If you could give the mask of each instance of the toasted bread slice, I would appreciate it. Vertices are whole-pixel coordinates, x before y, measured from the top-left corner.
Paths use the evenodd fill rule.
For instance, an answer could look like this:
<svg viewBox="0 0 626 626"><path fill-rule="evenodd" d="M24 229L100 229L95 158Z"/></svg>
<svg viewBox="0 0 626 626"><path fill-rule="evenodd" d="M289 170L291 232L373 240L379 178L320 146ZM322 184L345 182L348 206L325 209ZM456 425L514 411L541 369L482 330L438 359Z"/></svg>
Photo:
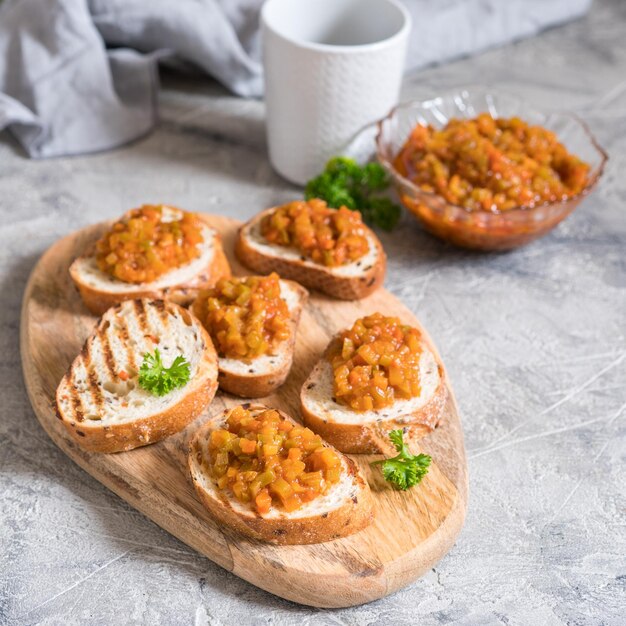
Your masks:
<svg viewBox="0 0 626 626"><path fill-rule="evenodd" d="M126 301L108 310L59 384L56 394L57 415L77 443L87 450L99 452L118 452L153 443L182 430L199 415L213 398L217 388L217 357L209 335L198 321L185 309L171 302L140 299ZM146 352L154 353L155 347L159 349L165 367L169 367L176 356L182 355L190 364L190 381L160 398L138 386L138 372Z"/></svg>
<svg viewBox="0 0 626 626"><path fill-rule="evenodd" d="M247 505L238 501L229 491L219 489L209 472L205 462L208 457L208 439L212 430L223 427L230 409L212 418L200 428L190 444L188 462L191 479L201 501L218 521L252 538L276 544L308 544L334 540L357 532L371 523L373 516L373 500L369 488L352 460L340 454L344 471L339 482L333 485L327 493L322 495L293 512L284 512L274 507L266 514L261 515ZM260 412L266 410L266 405L242 405L250 410ZM293 419L281 411L282 416L295 423Z"/></svg>
<svg viewBox="0 0 626 626"><path fill-rule="evenodd" d="M286 302L291 315L289 337L278 345L274 353L260 356L250 360L243 360L223 357L219 357L219 386L221 390L245 398L257 398L267 396L284 383L291 369L299 320L304 305L308 297L308 292L300 285L295 282L280 279L281 296ZM194 302L191 309L200 320L206 319L203 307L206 301L202 293Z"/></svg>
<svg viewBox="0 0 626 626"><path fill-rule="evenodd" d="M430 433L439 424L447 397L443 368L432 351L425 344L420 358L421 395L408 399L397 399L392 406L381 409L360 412L336 402L333 396L333 369L325 354L318 362L302 386L301 395L301 406L304 423L341 452L354 454L391 453L394 449L388 437L390 430L404 429L407 441L416 440Z"/></svg>
<svg viewBox="0 0 626 626"><path fill-rule="evenodd" d="M364 226L370 249L365 256L351 263L336 267L326 267L302 256L296 249L268 243L261 234L260 227L262 219L276 209L270 207L239 228L235 251L238 258L242 263L253 270L265 274L275 270L281 277L292 279L309 288L316 289L338 299L351 300L364 298L378 288L383 283L386 267L386 257L380 242L372 230Z"/></svg>
<svg viewBox="0 0 626 626"><path fill-rule="evenodd" d="M89 253L76 259L70 267L70 275L78 289L83 301L89 310L96 315L101 315L110 307L125 300L142 298L157 299L166 299L184 305L190 304L200 291L214 285L220 278L231 274L230 267L223 250L220 235L206 224L202 231L204 240L200 245L200 256L189 263L166 273L153 282L137 284L124 282L99 269L94 254Z"/></svg>

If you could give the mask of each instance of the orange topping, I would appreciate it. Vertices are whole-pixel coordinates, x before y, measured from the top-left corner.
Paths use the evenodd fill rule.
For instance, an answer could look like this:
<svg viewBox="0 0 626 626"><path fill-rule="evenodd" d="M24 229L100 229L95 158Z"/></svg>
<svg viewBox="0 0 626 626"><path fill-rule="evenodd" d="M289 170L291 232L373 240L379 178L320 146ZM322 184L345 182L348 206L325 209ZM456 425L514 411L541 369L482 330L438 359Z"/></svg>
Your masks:
<svg viewBox="0 0 626 626"><path fill-rule="evenodd" d="M324 200L312 199L307 201L295 201L280 207L264 218L261 224L261 232L267 241L273 244L295 248L306 257L324 266L340 266L359 259L368 252L369 246L360 212L343 207L337 209L329 208Z"/></svg>
<svg viewBox="0 0 626 626"><path fill-rule="evenodd" d="M250 503L260 515L268 513L272 506L288 512L297 510L305 503L311 501L327 492L341 477L341 460L335 451L323 445L321 438L309 429L295 424L281 416L278 411L271 409L253 412L239 405L230 411L224 428L212 431L209 441L209 453L210 471L219 488L230 490L241 503Z"/></svg>
<svg viewBox="0 0 626 626"><path fill-rule="evenodd" d="M380 312L357 320L351 328L342 332L330 345L327 356L333 368L334 380L334 394L336 401L358 411L366 411L390 406L396 399L416 397L420 392L420 372L421 338L418 330L407 325L402 324L398 318L384 317Z"/></svg>
<svg viewBox="0 0 626 626"><path fill-rule="evenodd" d="M233 277L220 279L215 287L202 294L195 305L198 315L210 334L220 357L241 359L250 359L272 352L276 345L289 337L289 327L290 313L286 302L281 297L280 281L277 274L273 273L265 277L256 276L241 278Z"/></svg>
<svg viewBox="0 0 626 626"><path fill-rule="evenodd" d="M197 215L161 205L146 205L131 211L115 224L96 244L96 263L101 270L122 281L130 283L152 282L167 272L188 263L201 255L198 246L203 240L201 220Z"/></svg>
<svg viewBox="0 0 626 626"><path fill-rule="evenodd" d="M473 210L504 211L518 206L531 207L544 203L565 200L580 193L588 183L589 165L570 153L558 140L554 133L540 126L531 126L519 118L493 118L486 112L473 119L451 119L443 129L438 130L430 126L417 125L396 157L394 165L401 174L411 180L425 191L440 195L449 202Z"/></svg>

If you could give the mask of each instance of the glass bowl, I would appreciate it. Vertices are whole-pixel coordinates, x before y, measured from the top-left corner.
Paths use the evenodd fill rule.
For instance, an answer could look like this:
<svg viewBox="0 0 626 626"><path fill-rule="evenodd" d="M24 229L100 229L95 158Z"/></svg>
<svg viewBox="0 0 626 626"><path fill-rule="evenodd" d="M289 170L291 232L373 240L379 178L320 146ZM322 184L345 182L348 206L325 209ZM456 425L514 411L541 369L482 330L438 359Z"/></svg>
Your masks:
<svg viewBox="0 0 626 626"><path fill-rule="evenodd" d="M571 113L541 113L516 97L477 88L467 88L447 95L424 101L414 101L399 105L377 124L376 147L378 159L388 172L402 202L411 213L417 217L428 231L440 238L462 247L481 250L507 250L523 245L545 234L570 214L587 194L596 186L608 157L582 121ZM424 191L399 173L393 166L393 161L415 125L420 124L441 128L452 118L473 118L482 112L488 112L494 117L519 117L531 124L538 124L554 132L568 150L588 163L591 167L588 184L580 194L563 201L545 203L531 208L522 206L503 211L471 210L448 202L437 194Z"/></svg>

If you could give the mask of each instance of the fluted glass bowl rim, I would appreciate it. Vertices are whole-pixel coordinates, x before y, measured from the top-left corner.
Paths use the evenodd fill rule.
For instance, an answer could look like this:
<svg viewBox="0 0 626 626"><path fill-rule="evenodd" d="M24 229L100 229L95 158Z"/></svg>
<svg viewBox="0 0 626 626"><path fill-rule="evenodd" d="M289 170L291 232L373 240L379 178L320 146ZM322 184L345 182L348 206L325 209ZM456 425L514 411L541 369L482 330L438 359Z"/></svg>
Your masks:
<svg viewBox="0 0 626 626"><path fill-rule="evenodd" d="M386 169L394 181L410 191L413 196L418 196L444 202L447 207L453 208L473 216L504 216L514 217L515 215L526 214L552 207L559 207L573 203L577 203L592 191L600 179L602 175L609 156L599 143L586 123L576 114L572 112L559 110L543 111L527 103L523 98L505 91L472 87L462 87L437 96L422 100L410 100L402 102L393 107L386 116L376 122L375 142L377 159ZM424 109L441 102L447 98L452 98L462 94L479 94L485 97L489 96L509 98L516 101L531 113L544 117L553 116L571 119L578 124L598 155L600 160L595 174L578 194L556 201L548 201L532 206L521 205L504 210L471 209L467 207L450 202L438 193L426 191L398 172L391 161L384 155L382 143L384 139L383 134L384 125L392 120L402 110L419 107Z"/></svg>

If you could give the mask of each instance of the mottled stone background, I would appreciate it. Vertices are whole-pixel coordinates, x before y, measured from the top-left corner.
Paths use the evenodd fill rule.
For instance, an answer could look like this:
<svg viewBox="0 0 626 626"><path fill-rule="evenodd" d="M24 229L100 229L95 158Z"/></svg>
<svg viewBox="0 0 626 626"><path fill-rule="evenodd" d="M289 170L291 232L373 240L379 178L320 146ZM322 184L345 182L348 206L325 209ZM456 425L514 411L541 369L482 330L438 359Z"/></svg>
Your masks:
<svg viewBox="0 0 626 626"><path fill-rule="evenodd" d="M427 236L408 216L395 234L383 237L390 260L387 287L406 302L428 328L445 358L463 415L469 463L471 496L466 526L453 550L426 577L393 596L362 607L334 611L305 608L276 598L227 573L165 533L96 482L59 452L40 428L29 405L22 382L18 346L20 300L28 274L39 256L53 241L75 229L147 201L174 203L186 208L245 218L298 193L273 174L265 153L262 102L234 99L213 83L166 79L160 100L162 123L155 133L130 147L101 155L36 162L27 160L9 137L0 134L0 354L0 623L15 624L320 624L626 624L625 444L626 306L626 3L620 0L597 1L589 17L527 41L416 75L406 80L403 98L430 96L465 83L487 83L519 94L538 107L575 110L586 120L611 157L601 187L567 221L542 240L516 252L483 256L453 249Z"/></svg>

